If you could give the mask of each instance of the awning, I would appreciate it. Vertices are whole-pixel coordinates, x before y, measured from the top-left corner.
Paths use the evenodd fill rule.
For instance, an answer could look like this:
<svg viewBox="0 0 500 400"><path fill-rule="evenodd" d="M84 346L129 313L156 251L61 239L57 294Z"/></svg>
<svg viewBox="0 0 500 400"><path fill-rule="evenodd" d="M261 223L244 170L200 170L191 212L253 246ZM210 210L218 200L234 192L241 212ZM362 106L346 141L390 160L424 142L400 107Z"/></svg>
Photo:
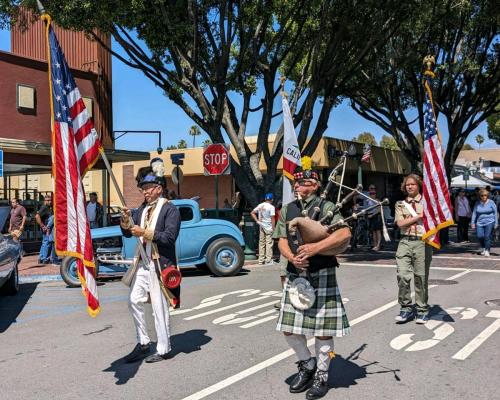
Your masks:
<svg viewBox="0 0 500 400"><path fill-rule="evenodd" d="M479 179L473 176L469 176L469 178L466 182L463 178L463 175L460 175L453 178L452 179L451 183L451 187L464 188L466 187L471 189L476 187L480 187L484 188L486 186L490 186L494 189L500 189L500 185L492 185L492 184L485 181Z"/></svg>
<svg viewBox="0 0 500 400"><path fill-rule="evenodd" d="M12 139L2 139L0 149L4 151L4 169L5 173L11 175L33 173L45 173L50 172L51 164L51 148L50 144L37 142ZM111 149L105 149L105 152L110 162L129 162L146 160L150 160L150 153L146 152ZM94 169L105 169L103 161L97 163Z"/></svg>

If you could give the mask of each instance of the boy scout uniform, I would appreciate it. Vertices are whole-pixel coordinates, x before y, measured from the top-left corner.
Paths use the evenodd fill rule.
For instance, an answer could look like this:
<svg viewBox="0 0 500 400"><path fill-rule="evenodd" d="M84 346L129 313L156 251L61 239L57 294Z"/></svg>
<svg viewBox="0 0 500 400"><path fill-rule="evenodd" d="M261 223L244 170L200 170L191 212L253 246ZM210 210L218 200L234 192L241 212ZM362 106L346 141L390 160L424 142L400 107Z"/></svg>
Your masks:
<svg viewBox="0 0 500 400"><path fill-rule="evenodd" d="M429 310L428 299L428 280L430 264L432 259L432 247L424 242L421 238L425 231L422 220L415 224L400 228L401 232L401 237L396 254L397 268L397 279L399 288L398 301L401 307L401 311L412 311L412 303L410 282L413 277L414 280L416 309L418 314L427 314ZM407 219L413 216L409 208L413 209L416 214L423 214L422 196L420 194L414 198L408 198L402 201L397 201L395 208L395 222Z"/></svg>

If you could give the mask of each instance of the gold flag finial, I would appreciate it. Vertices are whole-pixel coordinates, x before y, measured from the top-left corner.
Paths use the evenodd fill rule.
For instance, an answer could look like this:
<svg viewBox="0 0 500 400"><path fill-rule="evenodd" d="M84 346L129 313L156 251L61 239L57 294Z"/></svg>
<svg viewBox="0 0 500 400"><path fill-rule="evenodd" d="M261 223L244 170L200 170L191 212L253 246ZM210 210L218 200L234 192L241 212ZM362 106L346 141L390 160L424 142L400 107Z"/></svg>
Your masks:
<svg viewBox="0 0 500 400"><path fill-rule="evenodd" d="M427 55L423 60L424 74L425 76L429 76L430 78L434 78L435 76L434 70L435 64L435 57L431 55Z"/></svg>
<svg viewBox="0 0 500 400"><path fill-rule="evenodd" d="M288 96L284 88L284 85L287 79L285 76L282 76L278 79L280 79L281 93L282 96L287 98Z"/></svg>

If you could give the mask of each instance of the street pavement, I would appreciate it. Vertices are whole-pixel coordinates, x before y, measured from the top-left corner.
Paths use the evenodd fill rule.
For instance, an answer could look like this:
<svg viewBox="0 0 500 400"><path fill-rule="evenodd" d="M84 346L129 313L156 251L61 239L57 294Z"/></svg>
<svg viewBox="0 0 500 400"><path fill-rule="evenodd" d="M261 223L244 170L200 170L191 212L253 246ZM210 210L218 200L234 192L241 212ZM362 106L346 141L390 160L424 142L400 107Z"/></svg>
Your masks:
<svg viewBox="0 0 500 400"><path fill-rule="evenodd" d="M27 282L21 285L21 292L15 297L0 297L0 399L190 399L304 399L304 394L289 394L287 384L296 371L295 358L276 329L277 312L272 306L280 297L278 266L269 266L246 266L242 275L226 278L217 278L196 270L185 272L182 289L182 309L172 312L172 350L169 359L155 364L124 364L122 357L136 345L133 324L127 308L127 288L118 281L104 281L98 287L103 312L94 320L87 315L81 290L67 288L62 281ZM486 301L500 298L500 250L489 259L475 255L472 249L441 252L435 256L431 273L430 302L432 306L432 320L425 326L415 324L395 325L394 316L398 313L394 255L391 248L379 253L363 251L343 255L338 280L352 327L352 335L335 339L336 356L331 364L328 399L497 399L500 364L500 305L487 305ZM152 333L152 316L148 313L150 329Z"/></svg>

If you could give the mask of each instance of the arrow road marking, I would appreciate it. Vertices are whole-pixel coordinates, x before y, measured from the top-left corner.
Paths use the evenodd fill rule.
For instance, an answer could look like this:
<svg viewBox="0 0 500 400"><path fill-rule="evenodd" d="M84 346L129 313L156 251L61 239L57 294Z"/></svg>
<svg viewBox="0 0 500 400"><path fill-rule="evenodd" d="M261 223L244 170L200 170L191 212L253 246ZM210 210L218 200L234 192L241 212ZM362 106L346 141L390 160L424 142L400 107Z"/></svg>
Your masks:
<svg viewBox="0 0 500 400"><path fill-rule="evenodd" d="M485 317L496 318L496 320L474 338L460 350L456 354L452 356L453 359L460 360L464 360L471 354L483 343L500 328L500 310L494 310L489 312Z"/></svg>
<svg viewBox="0 0 500 400"><path fill-rule="evenodd" d="M240 302L236 303L216 309L184 318L184 320L193 320L199 318L216 313L230 309L235 308L242 305L247 304L271 297L271 296L275 296L280 292L274 291L268 291L270 292L262 293L259 297Z"/></svg>

